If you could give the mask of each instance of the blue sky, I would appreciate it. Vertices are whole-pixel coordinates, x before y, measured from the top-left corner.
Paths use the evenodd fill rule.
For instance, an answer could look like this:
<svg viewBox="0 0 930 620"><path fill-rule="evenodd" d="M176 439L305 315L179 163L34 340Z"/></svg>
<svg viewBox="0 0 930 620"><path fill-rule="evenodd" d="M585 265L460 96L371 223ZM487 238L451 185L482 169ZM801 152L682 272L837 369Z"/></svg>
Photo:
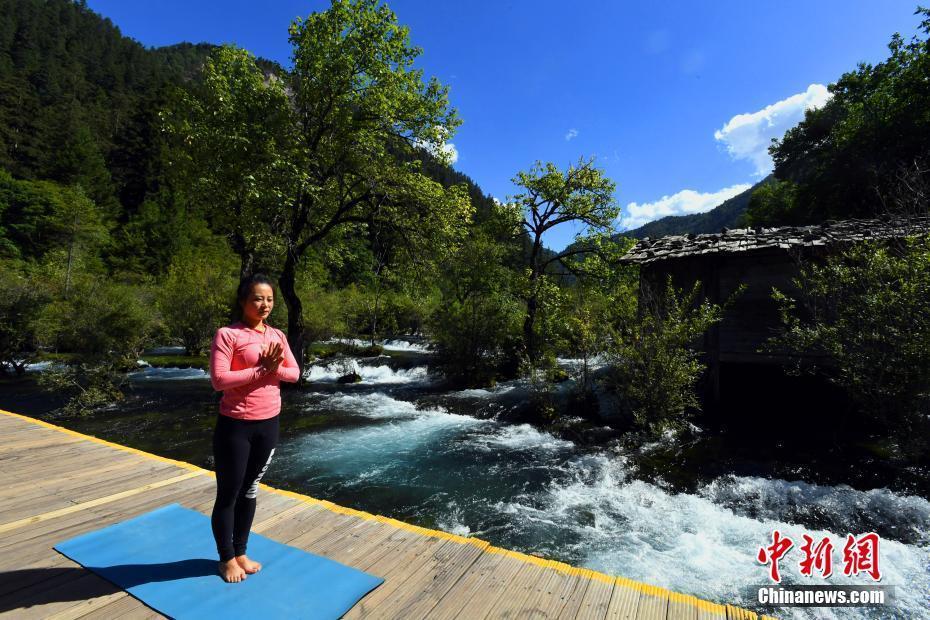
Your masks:
<svg viewBox="0 0 930 620"><path fill-rule="evenodd" d="M821 105L828 96L824 87L861 62L876 63L887 57L887 44L894 31L908 39L917 32L916 2L900 0L704 0L661 2L596 1L574 2L484 0L477 2L394 0L387 3L410 29L412 42L424 49L417 65L450 87L450 100L464 121L451 141L458 156L454 167L473 178L486 192L502 200L518 191L509 180L537 160L552 161L564 168L581 157L595 156L597 163L617 185L616 200L623 210L615 229L634 227L663 215L701 212L756 182L771 169L765 146L802 118L804 108ZM189 42L234 43L289 67L288 25L294 17L325 9L329 2L285 0L270 2L201 0L144 2L87 0L91 9L111 19L124 33L149 47ZM567 223L548 233L544 244L558 251L571 242L576 229Z"/></svg>

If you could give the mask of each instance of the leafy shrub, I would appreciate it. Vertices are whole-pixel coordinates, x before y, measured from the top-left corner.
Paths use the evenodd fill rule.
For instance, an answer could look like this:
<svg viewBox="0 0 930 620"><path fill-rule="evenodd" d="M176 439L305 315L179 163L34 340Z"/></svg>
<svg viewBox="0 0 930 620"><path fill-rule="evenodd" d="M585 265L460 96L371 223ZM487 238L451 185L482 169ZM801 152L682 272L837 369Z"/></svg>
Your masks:
<svg viewBox="0 0 930 620"><path fill-rule="evenodd" d="M791 296L776 290L773 295L780 306L785 331L771 343L798 354L794 372L821 372L849 393L867 422L889 430L905 444L914 446L922 436L930 397L930 237L913 238L894 244L862 243L829 258L822 264L805 264L795 282L799 291ZM826 362L811 361L818 356Z"/></svg>
<svg viewBox="0 0 930 620"><path fill-rule="evenodd" d="M701 408L694 388L705 367L699 358L700 352L694 345L701 335L722 318L723 306L707 302L697 303L700 287L700 281L687 293L674 289L670 278L662 290L644 287L636 313L631 316L620 316L613 328L606 354L610 366L604 382L607 389L617 395L624 408L648 434L657 435L666 430L684 428L692 412Z"/></svg>

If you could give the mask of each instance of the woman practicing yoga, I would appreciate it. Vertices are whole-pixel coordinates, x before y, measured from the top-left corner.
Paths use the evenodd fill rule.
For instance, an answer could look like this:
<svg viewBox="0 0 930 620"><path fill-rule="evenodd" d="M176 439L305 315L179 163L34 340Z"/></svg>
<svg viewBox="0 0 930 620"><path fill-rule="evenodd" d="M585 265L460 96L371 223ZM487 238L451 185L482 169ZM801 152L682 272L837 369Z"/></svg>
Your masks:
<svg viewBox="0 0 930 620"><path fill-rule="evenodd" d="M219 557L219 574L228 582L238 582L261 569L261 564L246 557L247 541L254 516L259 481L270 464L278 439L281 403L279 381L298 382L299 368L283 332L265 323L273 308L274 293L271 281L263 274L255 274L241 281L237 294L237 312L241 318L232 324L218 329L211 346L210 375L213 389L223 392L213 438L217 493L211 521Z"/></svg>

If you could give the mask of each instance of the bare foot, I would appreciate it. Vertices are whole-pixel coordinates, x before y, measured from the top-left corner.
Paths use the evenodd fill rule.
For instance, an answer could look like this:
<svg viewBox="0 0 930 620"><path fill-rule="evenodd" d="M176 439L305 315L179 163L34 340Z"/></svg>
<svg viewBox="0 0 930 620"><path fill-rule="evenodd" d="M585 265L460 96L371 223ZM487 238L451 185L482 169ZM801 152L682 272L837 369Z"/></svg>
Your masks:
<svg viewBox="0 0 930 620"><path fill-rule="evenodd" d="M239 582L247 578L245 571L234 558L225 562L219 561L219 573L227 583Z"/></svg>
<svg viewBox="0 0 930 620"><path fill-rule="evenodd" d="M245 572L250 574L258 572L262 567L261 563L251 560L244 554L234 558L239 565Z"/></svg>

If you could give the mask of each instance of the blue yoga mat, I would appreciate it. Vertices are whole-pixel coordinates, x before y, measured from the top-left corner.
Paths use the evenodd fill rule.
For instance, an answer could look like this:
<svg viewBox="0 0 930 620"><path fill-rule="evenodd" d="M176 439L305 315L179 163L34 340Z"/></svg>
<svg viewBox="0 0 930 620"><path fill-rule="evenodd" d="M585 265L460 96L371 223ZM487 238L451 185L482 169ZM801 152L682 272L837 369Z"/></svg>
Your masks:
<svg viewBox="0 0 930 620"><path fill-rule="evenodd" d="M164 615L175 618L246 618L305 618L322 619L339 618L369 592L383 583L383 579L326 558L275 541L253 532L249 535L248 554L262 564L261 570L236 583L226 583L217 571L218 560L209 516L173 503L134 518L69 539L54 546L56 550L123 589Z"/></svg>

